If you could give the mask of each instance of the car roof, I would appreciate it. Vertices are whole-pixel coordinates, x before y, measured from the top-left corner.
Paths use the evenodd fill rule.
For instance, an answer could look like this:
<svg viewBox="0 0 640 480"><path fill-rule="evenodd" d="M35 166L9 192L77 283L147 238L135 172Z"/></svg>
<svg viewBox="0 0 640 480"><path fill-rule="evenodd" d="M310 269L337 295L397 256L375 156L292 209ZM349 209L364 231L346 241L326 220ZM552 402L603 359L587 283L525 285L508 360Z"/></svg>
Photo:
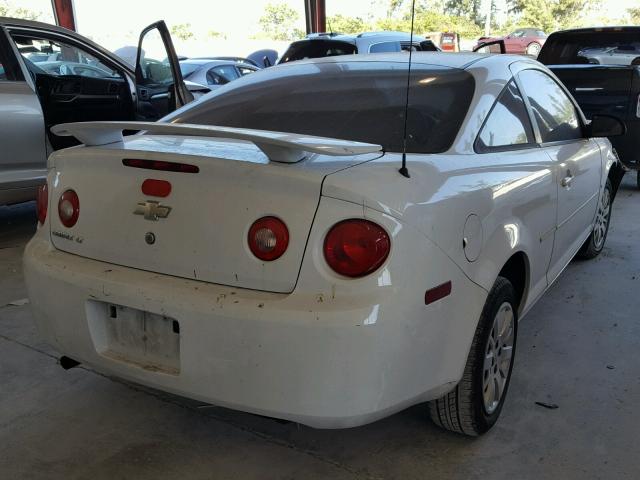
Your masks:
<svg viewBox="0 0 640 480"><path fill-rule="evenodd" d="M513 55L495 55L479 53L428 52L412 52L412 63L427 65L441 66L460 69L464 69L479 61L490 58L493 61L500 63L510 64L516 59L521 60L523 56ZM390 63L408 63L410 55L406 52L394 52L392 53L385 53L365 54L332 56L319 58L300 60L283 64L282 65L292 65L304 63L342 63L365 62Z"/></svg>
<svg viewBox="0 0 640 480"><path fill-rule="evenodd" d="M379 32L365 32L358 34L346 34L329 32L310 34L305 38L292 43L296 43L310 41L333 40L356 44L358 39L378 39L385 40L383 39L408 40L412 39L410 33L395 31L381 31ZM422 38L422 36L415 34L414 39Z"/></svg>
<svg viewBox="0 0 640 480"><path fill-rule="evenodd" d="M640 32L640 26L601 26L599 27L590 27L570 29L553 32L551 35L556 36L565 34L586 33L614 32L633 32L637 33Z"/></svg>
<svg viewBox="0 0 640 480"><path fill-rule="evenodd" d="M182 60L180 62L181 64L202 65L233 65L240 64L241 66L246 65L239 62L235 62L227 60L215 60L203 58L202 59L198 58L192 58L188 59Z"/></svg>

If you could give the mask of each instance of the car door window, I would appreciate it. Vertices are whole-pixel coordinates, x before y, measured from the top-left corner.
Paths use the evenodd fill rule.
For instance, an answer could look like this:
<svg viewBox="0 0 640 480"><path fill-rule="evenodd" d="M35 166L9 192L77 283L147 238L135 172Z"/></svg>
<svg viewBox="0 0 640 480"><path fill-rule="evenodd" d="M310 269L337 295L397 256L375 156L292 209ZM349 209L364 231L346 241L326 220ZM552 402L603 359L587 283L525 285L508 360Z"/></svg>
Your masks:
<svg viewBox="0 0 640 480"><path fill-rule="evenodd" d="M397 52L401 52L401 46L399 41L393 41L391 42L386 42L378 43L371 45L369 49L369 53L378 53Z"/></svg>
<svg viewBox="0 0 640 480"><path fill-rule="evenodd" d="M79 76L95 78L124 78L117 70L107 65L97 57L83 49L62 41L21 34L13 35L13 39L28 69L34 74L47 74L57 76Z"/></svg>
<svg viewBox="0 0 640 480"><path fill-rule="evenodd" d="M255 70L247 67L239 66L238 69L240 75L243 76L250 74L255 72Z"/></svg>
<svg viewBox="0 0 640 480"><path fill-rule="evenodd" d="M534 144L533 131L523 98L514 80L512 80L502 92L488 116L476 142L476 151L481 152L486 152L494 150L505 150L525 147Z"/></svg>
<svg viewBox="0 0 640 480"><path fill-rule="evenodd" d="M582 128L576 108L571 100L557 82L544 72L537 70L524 70L518 75L528 99L537 125L540 131L541 139L543 143L574 140L582 138Z"/></svg>
<svg viewBox="0 0 640 480"><path fill-rule="evenodd" d="M237 78L238 78L238 74L234 66L219 66L211 69L207 72L207 82L211 85L223 85Z"/></svg>

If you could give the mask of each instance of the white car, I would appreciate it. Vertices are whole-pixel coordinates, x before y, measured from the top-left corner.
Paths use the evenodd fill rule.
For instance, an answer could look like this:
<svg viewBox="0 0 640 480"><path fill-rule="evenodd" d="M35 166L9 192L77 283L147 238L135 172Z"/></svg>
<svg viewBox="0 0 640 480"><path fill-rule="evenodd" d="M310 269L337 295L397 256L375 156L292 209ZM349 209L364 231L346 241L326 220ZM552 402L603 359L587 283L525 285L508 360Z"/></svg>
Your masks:
<svg viewBox="0 0 640 480"><path fill-rule="evenodd" d="M625 126L612 117L596 117L588 124L574 100L545 67L533 60L507 55L416 53L413 58L407 123L406 170L401 171L408 57L402 54L360 55L298 62L267 69L238 80L174 112L161 123L96 122L59 125L52 130L59 135L73 135L85 145L53 153L49 160L48 186L39 197L39 229L24 253L25 278L39 331L63 356L63 367L85 362L98 371L217 405L325 428L351 427L371 422L417 403L430 401L431 417L442 427L473 436L485 432L495 423L504 402L514 358L518 322L578 252L590 258L603 250L613 201L607 175L616 158L605 136L621 133ZM139 135L122 137L122 130L145 130Z"/></svg>

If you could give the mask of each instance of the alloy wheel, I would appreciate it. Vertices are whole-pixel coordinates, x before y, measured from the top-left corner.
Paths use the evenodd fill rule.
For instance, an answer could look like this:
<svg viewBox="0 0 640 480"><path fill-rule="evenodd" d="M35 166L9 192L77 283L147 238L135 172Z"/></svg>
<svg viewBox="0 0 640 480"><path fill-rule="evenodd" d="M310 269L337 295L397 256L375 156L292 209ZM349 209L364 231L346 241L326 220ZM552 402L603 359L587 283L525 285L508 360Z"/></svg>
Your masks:
<svg viewBox="0 0 640 480"><path fill-rule="evenodd" d="M515 317L512 305L505 301L498 310L495 316L485 349L482 390L485 410L489 416L497 409L504 394L513 358L513 350L515 338Z"/></svg>
<svg viewBox="0 0 640 480"><path fill-rule="evenodd" d="M611 199L611 194L609 188L604 188L603 192L600 199L593 232L593 237L594 247L599 250L603 247L606 237L610 217Z"/></svg>

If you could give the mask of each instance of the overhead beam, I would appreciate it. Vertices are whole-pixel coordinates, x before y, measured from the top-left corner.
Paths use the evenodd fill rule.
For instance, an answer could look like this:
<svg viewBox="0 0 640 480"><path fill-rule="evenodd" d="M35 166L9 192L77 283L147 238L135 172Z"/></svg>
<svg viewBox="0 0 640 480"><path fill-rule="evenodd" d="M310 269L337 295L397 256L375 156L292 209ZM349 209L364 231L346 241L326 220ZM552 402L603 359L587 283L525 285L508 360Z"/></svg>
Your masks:
<svg viewBox="0 0 640 480"><path fill-rule="evenodd" d="M52 0L52 5L56 24L70 30L77 31L77 27L76 18L73 0Z"/></svg>

